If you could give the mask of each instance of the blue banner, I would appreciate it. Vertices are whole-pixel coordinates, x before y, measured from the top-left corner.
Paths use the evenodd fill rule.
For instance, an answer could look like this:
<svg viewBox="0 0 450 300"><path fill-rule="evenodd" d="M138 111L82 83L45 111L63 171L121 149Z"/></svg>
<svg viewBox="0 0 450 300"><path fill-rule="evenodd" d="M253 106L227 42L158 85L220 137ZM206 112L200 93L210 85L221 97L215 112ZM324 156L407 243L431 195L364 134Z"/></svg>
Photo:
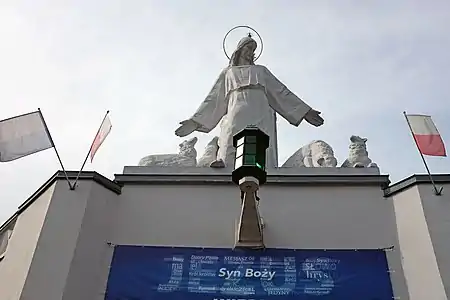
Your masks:
<svg viewBox="0 0 450 300"><path fill-rule="evenodd" d="M393 296L387 261L384 250L297 250L277 249L253 250L238 250L211 248L183 248L130 246L116 246L111 266L105 300L256 300L304 300L308 299L359 300L391 300Z"/></svg>

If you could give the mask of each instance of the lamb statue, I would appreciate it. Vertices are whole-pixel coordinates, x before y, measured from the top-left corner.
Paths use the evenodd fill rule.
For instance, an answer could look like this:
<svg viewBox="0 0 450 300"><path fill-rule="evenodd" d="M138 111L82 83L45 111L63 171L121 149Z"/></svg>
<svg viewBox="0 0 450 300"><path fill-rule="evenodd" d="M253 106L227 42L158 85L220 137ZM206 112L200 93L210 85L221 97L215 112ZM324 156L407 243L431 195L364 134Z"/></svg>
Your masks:
<svg viewBox="0 0 450 300"><path fill-rule="evenodd" d="M349 156L343 163L340 167L352 167L356 168L373 167L378 167L377 164L373 163L371 159L368 156L367 145L366 147L367 138L364 138L357 136L352 135L350 138L349 152Z"/></svg>
<svg viewBox="0 0 450 300"><path fill-rule="evenodd" d="M141 166L165 166L188 167L193 167L197 165L197 160L196 162L197 154L195 146L198 140L196 136L179 144L179 154L161 154L149 155L141 159L138 165Z"/></svg>
<svg viewBox="0 0 450 300"><path fill-rule="evenodd" d="M211 164L217 160L217 153L219 148L218 143L218 139L220 139L216 136L206 145L204 153L197 163L197 167L211 167Z"/></svg>
<svg viewBox="0 0 450 300"><path fill-rule="evenodd" d="M337 160L334 156L334 152L331 146L325 142L321 140L315 140L310 143L304 146L299 149L290 157L287 160L281 167L337 167Z"/></svg>

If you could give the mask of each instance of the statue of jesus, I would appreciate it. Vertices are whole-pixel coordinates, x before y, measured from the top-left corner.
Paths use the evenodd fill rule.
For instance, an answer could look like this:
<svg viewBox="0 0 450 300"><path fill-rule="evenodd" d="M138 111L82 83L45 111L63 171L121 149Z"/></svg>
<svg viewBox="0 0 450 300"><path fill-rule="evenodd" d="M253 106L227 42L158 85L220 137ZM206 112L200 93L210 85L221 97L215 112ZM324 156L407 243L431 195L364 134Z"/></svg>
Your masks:
<svg viewBox="0 0 450 300"><path fill-rule="evenodd" d="M233 145L233 136L248 125L254 125L270 136L269 146L266 153L266 164L267 168L277 167L277 150L276 121L274 111L282 116L292 125L298 126L304 118L311 125L318 127L322 125L324 121L319 111L313 109L294 94L282 83L264 66L254 64L257 43L250 35L240 40L237 47L230 59L229 65L220 74L206 98L190 119L180 122L181 126L175 131L176 136L184 137L195 131L207 133L216 127L223 117L218 143L219 147L217 160L210 165L217 167L233 166L235 158L235 149Z"/></svg>

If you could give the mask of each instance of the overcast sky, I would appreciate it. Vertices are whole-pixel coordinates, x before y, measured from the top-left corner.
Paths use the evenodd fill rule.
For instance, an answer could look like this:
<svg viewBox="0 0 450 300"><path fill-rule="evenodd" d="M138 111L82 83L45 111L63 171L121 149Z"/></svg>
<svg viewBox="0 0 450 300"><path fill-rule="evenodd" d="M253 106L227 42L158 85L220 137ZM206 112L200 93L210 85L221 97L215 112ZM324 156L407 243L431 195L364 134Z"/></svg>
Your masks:
<svg viewBox="0 0 450 300"><path fill-rule="evenodd" d="M42 0L0 1L0 120L41 108L66 169L73 170L79 169L105 112L109 108L113 129L92 164L88 163L85 170L94 170L111 179L127 165L136 165L140 158L149 154L177 152L180 139L173 133L180 121L190 117L209 91L212 84L227 61L221 49L223 36L234 25L248 24L258 30L264 41L264 51L258 63L265 65L296 94L322 113L326 123L318 129L303 123L296 129L280 117L278 131L280 164L300 147L315 139L321 139L331 144L340 164L346 158L351 134L367 137L369 155L394 182L415 173L424 173L424 168L401 111L430 114L450 147L450 2L445 0L303 1L220 1L198 0L194 1ZM54 151L49 150L11 162L0 164L0 223L5 220L60 167ZM427 158L431 169L434 173L450 173L450 158ZM195 134L200 140L196 147L200 154L216 130L210 134ZM247 32L241 31L232 36L228 46L231 51L236 39Z"/></svg>

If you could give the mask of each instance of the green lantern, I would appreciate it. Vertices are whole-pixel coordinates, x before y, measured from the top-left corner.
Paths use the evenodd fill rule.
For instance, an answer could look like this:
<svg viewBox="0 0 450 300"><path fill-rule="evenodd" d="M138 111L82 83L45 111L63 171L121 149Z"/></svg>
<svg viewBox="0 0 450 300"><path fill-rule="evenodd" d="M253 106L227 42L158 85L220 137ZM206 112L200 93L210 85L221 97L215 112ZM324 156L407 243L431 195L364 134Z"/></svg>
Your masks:
<svg viewBox="0 0 450 300"><path fill-rule="evenodd" d="M234 170L232 174L233 183L239 184L239 180L245 177L250 176L254 177L258 180L260 185L265 183L267 175L266 172L266 150L269 145L269 136L255 126L248 126L233 137L233 145L236 149L236 156Z"/></svg>

